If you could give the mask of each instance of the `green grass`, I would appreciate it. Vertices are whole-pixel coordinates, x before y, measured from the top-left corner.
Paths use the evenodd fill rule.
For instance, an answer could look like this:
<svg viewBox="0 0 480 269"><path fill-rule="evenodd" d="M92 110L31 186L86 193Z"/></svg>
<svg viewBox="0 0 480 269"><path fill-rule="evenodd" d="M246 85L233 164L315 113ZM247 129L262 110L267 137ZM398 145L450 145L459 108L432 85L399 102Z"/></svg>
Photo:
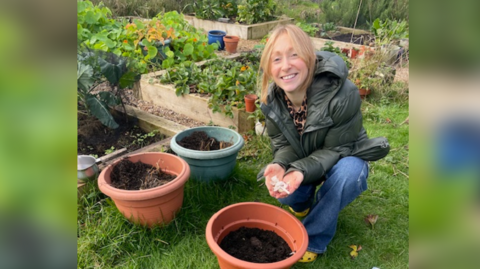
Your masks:
<svg viewBox="0 0 480 269"><path fill-rule="evenodd" d="M256 175L261 167L272 159L268 138L251 135L239 155L237 165L231 178L227 181L207 184L190 180L185 187L184 205L178 215L168 226L149 229L131 224L118 212L111 199L99 192L95 184L87 185L85 194L78 204L77 247L78 268L218 268L216 257L210 250L205 239L205 227L210 217L220 209L231 204L246 201L258 201L280 206L274 198L270 197L263 183L256 181ZM368 190L342 211L339 217L337 232L326 253L311 264L295 264L293 268L371 268L375 266L381 268L408 268L409 259L408 250L409 230L408 205L409 199L408 158L409 126L401 123L408 117L408 100L404 84L395 84L391 89L402 93L394 98L375 96L363 102L364 124L370 137L387 136L391 145L391 151L387 157L371 164L371 169L368 181ZM364 219L369 213L380 216L374 228L366 224ZM351 259L349 253L351 244L359 245L363 248L356 259Z"/></svg>

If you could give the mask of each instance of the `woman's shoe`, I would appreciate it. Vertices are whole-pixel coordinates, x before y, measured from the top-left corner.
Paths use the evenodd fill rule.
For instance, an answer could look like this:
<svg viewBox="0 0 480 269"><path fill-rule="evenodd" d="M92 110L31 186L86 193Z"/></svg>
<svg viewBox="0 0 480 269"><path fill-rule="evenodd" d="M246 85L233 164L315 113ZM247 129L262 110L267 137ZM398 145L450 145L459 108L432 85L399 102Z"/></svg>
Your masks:
<svg viewBox="0 0 480 269"><path fill-rule="evenodd" d="M308 208L305 210L301 212L298 212L294 211L290 206L289 209L296 217L305 217L309 212L310 208Z"/></svg>
<svg viewBox="0 0 480 269"><path fill-rule="evenodd" d="M307 263L315 261L318 256L318 255L319 254L315 253L309 251L306 251L302 258L297 262Z"/></svg>

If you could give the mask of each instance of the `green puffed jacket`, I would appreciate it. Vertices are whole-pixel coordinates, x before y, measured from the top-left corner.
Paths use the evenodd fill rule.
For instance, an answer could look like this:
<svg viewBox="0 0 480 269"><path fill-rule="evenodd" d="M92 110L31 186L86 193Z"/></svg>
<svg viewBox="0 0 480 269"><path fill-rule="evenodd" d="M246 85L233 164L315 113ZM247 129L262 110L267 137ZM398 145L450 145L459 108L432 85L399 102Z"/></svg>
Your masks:
<svg viewBox="0 0 480 269"><path fill-rule="evenodd" d="M286 168L286 174L294 170L303 172L304 176L302 184L310 184L321 181L326 172L334 166L340 158L347 156L356 156L368 161L374 161L385 157L390 149L388 141L385 137L369 139L362 123L361 102L357 87L347 79L348 71L346 64L341 57L331 52L322 51L316 53L317 58L314 76L311 86L307 90L307 116L303 134L299 135L285 104L283 91L274 82L270 85L266 104L261 103L261 109L266 119L267 132L270 138L274 154L273 163L277 163ZM258 178L262 178L264 169L258 174Z"/></svg>

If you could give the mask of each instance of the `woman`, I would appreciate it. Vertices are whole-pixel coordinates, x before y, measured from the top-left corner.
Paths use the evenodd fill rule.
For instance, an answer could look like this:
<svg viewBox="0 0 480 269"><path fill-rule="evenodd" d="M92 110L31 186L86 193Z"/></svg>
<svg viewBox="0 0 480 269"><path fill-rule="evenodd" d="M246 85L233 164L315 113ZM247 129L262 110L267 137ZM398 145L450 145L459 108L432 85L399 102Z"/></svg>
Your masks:
<svg viewBox="0 0 480 269"><path fill-rule="evenodd" d="M265 47L260 63L261 71L261 108L266 120L266 126L274 154L274 160L259 173L259 177L264 176L269 193L283 204L288 205L291 211L298 217L304 217L303 222L309 236L309 243L307 251L299 262L313 262L319 254L325 252L335 233L339 211L367 189L368 165L367 161L377 160L387 155L389 148L387 139L382 137L369 140L362 124L361 101L357 87L347 79L348 72L345 62L338 55L328 52L315 52L312 42L308 35L295 25L281 25L273 31ZM284 188L277 188L283 183ZM321 185L317 193L316 187Z"/></svg>

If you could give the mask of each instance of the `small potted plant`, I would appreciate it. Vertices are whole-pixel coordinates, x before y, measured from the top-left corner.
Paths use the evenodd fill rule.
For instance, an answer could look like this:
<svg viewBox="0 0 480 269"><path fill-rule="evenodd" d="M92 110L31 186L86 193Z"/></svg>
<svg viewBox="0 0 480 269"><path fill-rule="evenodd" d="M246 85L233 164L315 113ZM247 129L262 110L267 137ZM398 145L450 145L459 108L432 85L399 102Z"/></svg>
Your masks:
<svg viewBox="0 0 480 269"><path fill-rule="evenodd" d="M149 21L135 20L134 19L134 23L131 23L126 26L127 33L135 36L134 43L135 47L140 46L145 57L145 60L150 60L155 63L161 63L166 57L164 51L165 47L170 45L171 41L176 37L174 29L172 28L167 29L158 18L155 17Z"/></svg>

